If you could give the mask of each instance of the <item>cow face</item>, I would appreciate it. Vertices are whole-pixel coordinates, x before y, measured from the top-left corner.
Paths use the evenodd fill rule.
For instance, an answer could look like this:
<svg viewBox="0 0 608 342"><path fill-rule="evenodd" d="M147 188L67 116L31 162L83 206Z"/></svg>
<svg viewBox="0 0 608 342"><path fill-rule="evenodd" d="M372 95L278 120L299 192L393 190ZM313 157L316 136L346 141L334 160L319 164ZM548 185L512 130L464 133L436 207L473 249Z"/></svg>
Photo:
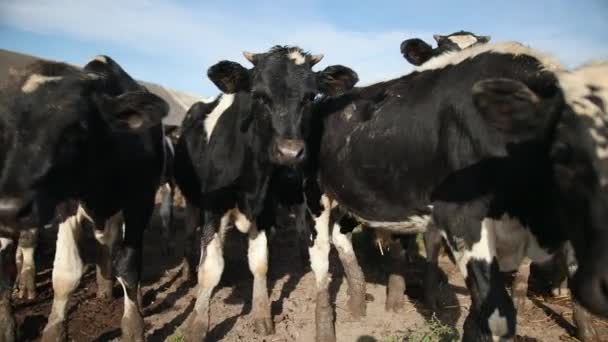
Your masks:
<svg viewBox="0 0 608 342"><path fill-rule="evenodd" d="M224 93L249 92L251 97L250 117L243 129L248 129L252 122L256 122L256 127L262 127L262 131L270 133L268 148L270 162L282 165L293 165L302 162L306 155L305 139L313 101L319 93L335 95L352 88L358 80L356 73L349 68L339 65L327 67L323 72L313 72L312 67L322 60L323 55L311 55L298 48L277 46L265 53L253 53L245 52L243 56L255 66L249 70L234 62L223 61L211 67L208 72L209 77Z"/></svg>
<svg viewBox="0 0 608 342"><path fill-rule="evenodd" d="M104 91L106 84L101 74L89 74L62 63L38 62L14 77L0 92L0 200L0 220L9 221L27 217L45 221L51 218L57 202L76 194L81 181L95 162L106 157L101 151L111 143L110 135L117 132L138 134L154 125L158 125L167 112L167 105L162 99L145 91L128 92L120 95L107 95Z"/></svg>
<svg viewBox="0 0 608 342"><path fill-rule="evenodd" d="M608 317L608 237L608 120L606 104L608 100L608 63L587 67L573 73L563 73L559 80L563 96L557 95L563 100L550 103L545 102L523 84L512 80L491 80L478 83L474 89L475 104L488 121L515 140L530 139L547 139L548 156L552 170L555 213L562 227L557 227L573 244L579 264L572 286L576 298L593 313Z"/></svg>
<svg viewBox="0 0 608 342"><path fill-rule="evenodd" d="M459 31L446 36L437 34L433 36L437 43L437 48L433 49L431 46L419 38L409 39L402 42L400 48L402 54L407 61L414 65L419 66L425 63L432 58L451 51L459 51L478 44L484 44L490 41L491 37L489 36L478 36L472 33L463 31Z"/></svg>

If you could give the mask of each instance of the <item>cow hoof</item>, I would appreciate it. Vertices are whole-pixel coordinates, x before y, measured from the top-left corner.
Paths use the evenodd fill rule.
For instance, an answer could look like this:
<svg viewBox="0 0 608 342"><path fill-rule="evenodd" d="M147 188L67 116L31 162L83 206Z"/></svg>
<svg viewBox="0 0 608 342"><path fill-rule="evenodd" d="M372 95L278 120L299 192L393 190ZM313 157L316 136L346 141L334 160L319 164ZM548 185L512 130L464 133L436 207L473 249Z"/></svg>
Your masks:
<svg viewBox="0 0 608 342"><path fill-rule="evenodd" d="M196 278L196 274L192 269L190 265L190 264L186 258L185 257L182 261L181 266L181 281L184 282L191 284L196 284L197 280Z"/></svg>
<svg viewBox="0 0 608 342"><path fill-rule="evenodd" d="M67 341L67 330L64 322L60 322L52 325L47 325L43 331L42 335L41 342L62 342Z"/></svg>
<svg viewBox="0 0 608 342"><path fill-rule="evenodd" d="M274 325L272 320L269 316L265 318L261 318L255 319L255 329L257 333L258 334L264 336L274 334Z"/></svg>
<svg viewBox="0 0 608 342"><path fill-rule="evenodd" d="M193 312L190 317L186 321L181 331L183 331L184 341L191 342L199 342L204 341L208 330L208 320L203 319L197 315Z"/></svg>
<svg viewBox="0 0 608 342"><path fill-rule="evenodd" d="M24 300L24 299L31 300L35 299L36 295L35 277L35 273L33 268L27 268L22 270L18 278L17 283L17 287L18 289L17 294L17 298Z"/></svg>
<svg viewBox="0 0 608 342"><path fill-rule="evenodd" d="M404 296L396 293L389 293L385 305L385 310L388 311L398 312L402 310L403 309L405 305L405 301Z"/></svg>
<svg viewBox="0 0 608 342"><path fill-rule="evenodd" d="M111 280L105 280L105 279L102 281L98 280L97 287L96 297L101 300L107 301L111 301L113 297L113 281Z"/></svg>
<svg viewBox="0 0 608 342"><path fill-rule="evenodd" d="M366 315L366 306L365 293L360 294L353 294L349 296L348 302L348 306L351 314L353 318L358 319Z"/></svg>
<svg viewBox="0 0 608 342"><path fill-rule="evenodd" d="M576 330L576 338L583 342L600 342L599 336L596 331L594 327L589 323L589 324L582 327L577 327Z"/></svg>
<svg viewBox="0 0 608 342"><path fill-rule="evenodd" d="M122 341L137 342L144 342L144 322L142 316L139 314L128 314L123 316L121 324L122 336Z"/></svg>

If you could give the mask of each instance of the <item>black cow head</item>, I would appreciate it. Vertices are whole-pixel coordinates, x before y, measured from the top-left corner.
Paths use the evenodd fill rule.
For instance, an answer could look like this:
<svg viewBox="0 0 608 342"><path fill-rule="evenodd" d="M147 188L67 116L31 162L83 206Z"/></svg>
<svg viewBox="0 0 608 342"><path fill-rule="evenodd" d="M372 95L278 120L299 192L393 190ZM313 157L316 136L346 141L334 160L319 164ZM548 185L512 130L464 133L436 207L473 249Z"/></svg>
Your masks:
<svg viewBox="0 0 608 342"><path fill-rule="evenodd" d="M311 55L295 47L275 46L265 53L254 53L244 52L245 58L255 66L248 70L236 62L222 61L209 68L208 77L225 93L247 92L251 94L252 101L249 118L243 128L247 130L251 123L257 120L258 125L270 128L264 130L272 133L269 145L269 157L272 162L283 165L292 165L302 162L306 157L305 139L313 101L318 94L336 95L352 88L358 80L357 74L349 68L339 65L330 66L319 72L312 71L313 66L320 62L324 55Z"/></svg>
<svg viewBox="0 0 608 342"><path fill-rule="evenodd" d="M153 126L159 125L169 108L163 100L141 88L135 86L136 91L123 92L116 88L110 89L105 73L89 73L65 64L44 61L32 64L14 76L0 91L0 220L9 221L27 217L39 220L50 220L57 202L76 194L80 182L86 175L93 162L104 160L105 156L101 151L112 143L111 134L140 134Z"/></svg>
<svg viewBox="0 0 608 342"><path fill-rule="evenodd" d="M478 44L483 44L489 42L491 38L490 36L478 36L472 33L464 31L458 31L446 36L437 34L433 36L437 43L437 48L433 49L431 46L421 39L417 38L405 40L401 43L400 50L406 60L414 65L419 66L425 63L430 59L450 51L459 51Z"/></svg>
<svg viewBox="0 0 608 342"><path fill-rule="evenodd" d="M479 82L474 88L474 101L481 114L512 141L520 141L526 139L539 139L546 142L546 149L553 180L553 198L557 210L553 213L562 227L555 227L555 233L559 234L558 228L573 244L579 264L572 286L576 298L591 311L604 317L608 316L608 107L608 63L586 67L574 72L563 73L559 76L560 90L553 101L544 100L522 83L506 79L496 79Z"/></svg>

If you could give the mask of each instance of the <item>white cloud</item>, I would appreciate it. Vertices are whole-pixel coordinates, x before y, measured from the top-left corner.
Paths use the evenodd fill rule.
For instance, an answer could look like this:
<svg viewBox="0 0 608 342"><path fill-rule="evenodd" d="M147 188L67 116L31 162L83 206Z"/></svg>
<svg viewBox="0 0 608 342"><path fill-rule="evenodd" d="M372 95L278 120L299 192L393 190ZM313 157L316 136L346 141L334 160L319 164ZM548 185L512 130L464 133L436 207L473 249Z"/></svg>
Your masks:
<svg viewBox="0 0 608 342"><path fill-rule="evenodd" d="M419 37L431 41L432 33L406 29L402 30L373 32L359 32L340 29L326 21L302 4L293 12L286 12L270 3L250 5L244 10L229 10L207 5L187 6L164 0L121 0L92 1L60 0L51 1L33 0L5 0L0 3L0 22L19 29L41 33L59 34L86 41L116 44L147 55L170 59L171 64L197 65L199 69L193 70L193 75L200 81L203 69L222 59L230 59L248 65L241 55L242 50L257 52L263 51L275 44L293 44L315 53L324 53L325 58L318 68L331 64L341 64L349 66L358 72L362 84L406 73L412 69L399 53L399 44L404 38ZM594 57L607 57L606 48L597 47L589 42L571 37L537 36L527 37L527 43L544 48L571 64ZM213 93L217 91L208 80L203 80L205 92ZM91 51L92 56L100 51Z"/></svg>

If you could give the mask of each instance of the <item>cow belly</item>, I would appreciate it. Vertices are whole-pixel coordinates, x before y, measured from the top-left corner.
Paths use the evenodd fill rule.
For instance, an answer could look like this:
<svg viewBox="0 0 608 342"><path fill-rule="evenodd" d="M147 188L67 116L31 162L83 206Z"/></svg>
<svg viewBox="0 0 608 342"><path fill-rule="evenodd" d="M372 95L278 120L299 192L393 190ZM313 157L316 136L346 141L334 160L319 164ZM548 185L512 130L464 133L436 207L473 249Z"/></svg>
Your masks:
<svg viewBox="0 0 608 342"><path fill-rule="evenodd" d="M496 256L499 264L500 270L504 272L516 271L525 257L529 257L533 262L543 262L548 260L551 256L548 252L541 248L535 236L527 229L523 227L518 219L512 218L505 215L501 220L487 220L491 222L485 223L491 225L495 233Z"/></svg>

